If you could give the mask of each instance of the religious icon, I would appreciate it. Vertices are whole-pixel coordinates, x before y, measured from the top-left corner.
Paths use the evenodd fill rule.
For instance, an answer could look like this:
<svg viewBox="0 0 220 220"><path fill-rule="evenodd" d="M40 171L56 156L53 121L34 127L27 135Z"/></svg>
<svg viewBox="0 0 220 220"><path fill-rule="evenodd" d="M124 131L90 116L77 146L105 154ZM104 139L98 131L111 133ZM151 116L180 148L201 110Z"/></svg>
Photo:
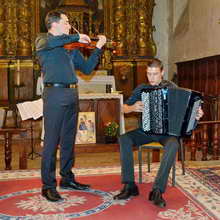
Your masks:
<svg viewBox="0 0 220 220"><path fill-rule="evenodd" d="M96 143L96 137L95 120L95 112L79 112L79 116L78 120L77 131L76 139L75 143L78 144L83 144Z"/></svg>

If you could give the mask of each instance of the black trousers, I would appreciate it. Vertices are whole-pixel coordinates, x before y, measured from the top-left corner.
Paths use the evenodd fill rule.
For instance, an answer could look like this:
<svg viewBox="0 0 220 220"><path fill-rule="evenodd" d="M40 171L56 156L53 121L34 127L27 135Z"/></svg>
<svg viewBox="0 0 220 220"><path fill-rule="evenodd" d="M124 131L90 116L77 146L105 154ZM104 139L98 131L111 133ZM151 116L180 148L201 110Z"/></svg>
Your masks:
<svg viewBox="0 0 220 220"><path fill-rule="evenodd" d="M79 107L78 90L69 88L60 88L53 87L49 88L44 88L43 97L43 105L44 127L45 131L44 144L41 165L41 174L43 186L42 187L43 189L54 188L57 186L56 177L56 154L58 145L60 144L60 175L62 176L62 180L67 181L74 180L74 175L71 170L74 165L74 146L77 126Z"/></svg>
<svg viewBox="0 0 220 220"><path fill-rule="evenodd" d="M158 188L163 193L165 192L169 174L176 157L176 154L180 145L178 138L174 136L154 135L146 135L141 129L137 129L126 133L120 136L119 140L120 146L121 165L122 179L122 184L130 183L135 181L134 172L133 146L138 146L152 142L158 142L164 146L164 151L160 165L160 167L153 185L153 189Z"/></svg>

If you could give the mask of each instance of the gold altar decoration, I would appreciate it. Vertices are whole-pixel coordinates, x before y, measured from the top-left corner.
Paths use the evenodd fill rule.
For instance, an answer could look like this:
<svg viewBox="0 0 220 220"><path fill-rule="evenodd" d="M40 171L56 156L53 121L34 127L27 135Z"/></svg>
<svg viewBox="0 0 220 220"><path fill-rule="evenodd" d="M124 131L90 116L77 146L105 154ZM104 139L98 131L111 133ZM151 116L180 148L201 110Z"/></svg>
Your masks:
<svg viewBox="0 0 220 220"><path fill-rule="evenodd" d="M114 9L113 14L114 12L114 40L115 40L117 44L116 48L116 52L117 56L122 56L126 54L127 54L126 45L127 45L126 38L126 23L125 10L126 12L125 3L127 1L123 0L115 0Z"/></svg>
<svg viewBox="0 0 220 220"><path fill-rule="evenodd" d="M27 68L31 77L34 70L26 64L25 59L30 60L34 58L35 52L34 43L37 34L44 30L41 29L46 14L49 10L57 8L65 10L69 15L71 25L75 26L81 33L85 33L92 37L101 34L105 34L108 39L116 42L115 54L112 48L104 50L99 67L106 70L115 76L117 80L117 90L123 91L125 96L129 96L130 93L137 84L145 81L146 75L146 64L150 58L156 55L156 46L153 39L153 32L155 28L152 24L153 9L155 5L155 0L76 0L0 0L0 59L7 59L6 63L18 59L23 60L21 63L21 73L25 72ZM3 75L7 75L6 69ZM28 79L34 80L32 77ZM21 78L25 77L22 75Z"/></svg>
<svg viewBox="0 0 220 220"><path fill-rule="evenodd" d="M113 37L116 42L117 42L116 53L117 56L135 57L142 56L156 56L156 47L155 43L153 39L153 34L154 28L152 24L153 9L155 5L154 0L115 0L112 6L114 8L110 11L106 9L107 14L112 14L114 26ZM109 29L107 35L112 35Z"/></svg>
<svg viewBox="0 0 220 220"><path fill-rule="evenodd" d="M139 10L137 10L137 21L138 33L137 37L138 41L138 55L142 56L151 55L155 55L156 53L153 48L154 48L154 42L149 42L152 41L152 26L151 22L153 13L153 6L154 8L153 0L143 1L144 0L139 0Z"/></svg>
<svg viewBox="0 0 220 220"><path fill-rule="evenodd" d="M156 56L156 46L153 39L153 34L154 28L152 25L152 19L154 4L155 6L154 0L105 0L93 1L96 2L102 2L103 12L104 33L108 38L116 41L117 43L116 51L118 56L125 56L129 57L140 56ZM41 17L40 10L41 0L0 0L1 5L0 8L0 56L4 54L11 56L29 56L33 54L33 47L36 34L39 33L39 18ZM92 3L89 4L82 0L65 0L57 7L67 11L70 15L71 24L78 28L80 32L86 33L92 36L99 34L101 23L100 17L97 21L93 18L94 12Z"/></svg>
<svg viewBox="0 0 220 220"><path fill-rule="evenodd" d="M2 8L0 8L0 56L4 56L6 53L6 48L5 33L5 16L4 9ZM3 7L5 3L4 0L0 0L0 3Z"/></svg>
<svg viewBox="0 0 220 220"><path fill-rule="evenodd" d="M36 28L35 21L36 23L35 15L37 2L38 4L40 0L0 0L0 56L7 56L11 57L22 56L31 56L33 52L32 50L32 46L36 36Z"/></svg>
<svg viewBox="0 0 220 220"><path fill-rule="evenodd" d="M58 8L66 12L68 15L71 25L75 28L81 33L89 34L91 37L92 33L92 26L91 17L92 13L90 9L86 3L82 0L73 1L69 0L64 0L60 7Z"/></svg>
<svg viewBox="0 0 220 220"><path fill-rule="evenodd" d="M112 71L115 77L116 81L116 88L121 91L123 91L124 98L126 99L130 96L133 89L138 85L142 83L146 82L146 68L147 64L156 54L156 47L155 43L153 39L153 32L155 28L152 24L153 11L155 4L155 0L115 0L113 4L110 5L112 9L106 9L106 13L113 19L113 26L111 23L107 23L114 30L106 29L107 35L113 36L113 40L117 42L116 50L116 54L111 58L112 64Z"/></svg>
<svg viewBox="0 0 220 220"><path fill-rule="evenodd" d="M17 33L18 37L17 44L17 56L28 56L32 55L31 36L31 11L29 7L30 7L30 1L28 0L20 0L19 5L17 5Z"/></svg>
<svg viewBox="0 0 220 220"><path fill-rule="evenodd" d="M10 57L10 55L15 55L16 51L16 41L17 37L16 30L16 1L14 0L10 1L5 1L5 4L3 5L3 9L5 13L5 18L7 22L6 24L5 22L5 29L6 33L5 37L6 43L7 41L6 48L7 53Z"/></svg>

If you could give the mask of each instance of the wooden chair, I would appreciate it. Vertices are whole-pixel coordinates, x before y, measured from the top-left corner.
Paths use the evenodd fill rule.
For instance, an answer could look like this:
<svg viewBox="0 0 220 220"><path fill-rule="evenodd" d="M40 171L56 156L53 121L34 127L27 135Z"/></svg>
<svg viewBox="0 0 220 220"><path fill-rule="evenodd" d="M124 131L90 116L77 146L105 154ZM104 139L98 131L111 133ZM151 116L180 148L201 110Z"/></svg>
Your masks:
<svg viewBox="0 0 220 220"><path fill-rule="evenodd" d="M153 142L139 146L138 154L139 168L139 183L142 183L142 153L143 149L148 149L147 156L148 172L150 172L150 162L151 164L150 157L150 151L154 150L155 149L161 150L163 149L163 145L162 145L158 142ZM180 156L182 164L182 174L185 175L185 171L184 156L184 149L183 143L181 138L180 140ZM175 161L172 168L172 185L175 186L175 176L176 166Z"/></svg>

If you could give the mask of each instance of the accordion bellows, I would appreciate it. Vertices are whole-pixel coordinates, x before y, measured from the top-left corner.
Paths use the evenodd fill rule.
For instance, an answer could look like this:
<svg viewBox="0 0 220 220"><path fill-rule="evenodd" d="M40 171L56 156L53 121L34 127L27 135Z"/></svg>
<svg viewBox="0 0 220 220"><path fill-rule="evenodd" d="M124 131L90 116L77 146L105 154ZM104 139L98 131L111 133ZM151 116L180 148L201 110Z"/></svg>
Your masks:
<svg viewBox="0 0 220 220"><path fill-rule="evenodd" d="M146 134L156 134L167 135L180 136L189 135L194 128L195 122L196 113L198 108L201 104L202 96L199 92L188 89L181 88L179 87L175 88L159 87L150 87L142 90L141 93L142 101L144 104L144 110L142 114L142 128Z"/></svg>

